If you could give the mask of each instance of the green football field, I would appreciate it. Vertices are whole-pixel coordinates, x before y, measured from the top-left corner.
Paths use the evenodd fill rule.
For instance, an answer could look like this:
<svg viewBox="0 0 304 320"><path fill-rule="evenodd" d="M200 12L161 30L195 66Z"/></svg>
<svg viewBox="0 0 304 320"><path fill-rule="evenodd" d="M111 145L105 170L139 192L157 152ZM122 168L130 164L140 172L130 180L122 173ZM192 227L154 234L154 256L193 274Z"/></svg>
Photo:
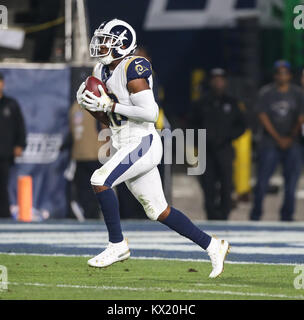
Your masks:
<svg viewBox="0 0 304 320"><path fill-rule="evenodd" d="M207 262L200 262L169 260L143 259L130 259L121 263L117 263L105 269L92 268L87 265L87 257L46 256L32 255L18 255L0 254L0 265L5 265L8 273L8 289L0 291L0 299L101 299L105 300L120 299L136 300L153 299L189 299L193 300L216 299L304 299L304 289L294 289L294 280L296 276L293 265L245 264L229 263L225 264L225 271L218 279L209 279L208 276L211 270L211 264Z"/></svg>

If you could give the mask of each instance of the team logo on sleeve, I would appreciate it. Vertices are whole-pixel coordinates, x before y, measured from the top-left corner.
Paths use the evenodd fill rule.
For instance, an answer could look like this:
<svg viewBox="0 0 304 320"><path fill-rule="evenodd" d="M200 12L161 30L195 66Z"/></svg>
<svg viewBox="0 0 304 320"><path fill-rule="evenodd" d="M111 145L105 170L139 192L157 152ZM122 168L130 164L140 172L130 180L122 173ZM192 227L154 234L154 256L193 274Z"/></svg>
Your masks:
<svg viewBox="0 0 304 320"><path fill-rule="evenodd" d="M140 64L136 64L135 67L136 72L140 75L141 75L145 72L150 70L149 69L145 67Z"/></svg>
<svg viewBox="0 0 304 320"><path fill-rule="evenodd" d="M135 57L128 63L127 63L125 68L126 70L127 82L128 82L135 79L143 78L148 79L152 74L152 69L149 61L142 57Z"/></svg>

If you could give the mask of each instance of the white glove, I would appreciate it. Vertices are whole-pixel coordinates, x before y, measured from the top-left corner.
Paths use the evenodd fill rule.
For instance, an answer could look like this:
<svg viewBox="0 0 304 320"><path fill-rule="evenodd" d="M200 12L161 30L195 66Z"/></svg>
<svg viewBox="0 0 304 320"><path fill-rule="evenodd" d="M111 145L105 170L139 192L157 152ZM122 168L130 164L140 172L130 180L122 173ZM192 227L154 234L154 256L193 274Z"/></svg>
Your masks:
<svg viewBox="0 0 304 320"><path fill-rule="evenodd" d="M84 93L85 95L82 104L85 108L93 112L101 111L106 112L111 111L114 104L114 102L106 93L101 85L98 85L98 88L101 94L100 98L96 96L91 92L87 90L86 89Z"/></svg>
<svg viewBox="0 0 304 320"><path fill-rule="evenodd" d="M84 90L86 86L85 87L85 82L82 82L82 83L79 88L76 95L78 104L82 107L85 108L85 106L83 104L84 99L85 95Z"/></svg>

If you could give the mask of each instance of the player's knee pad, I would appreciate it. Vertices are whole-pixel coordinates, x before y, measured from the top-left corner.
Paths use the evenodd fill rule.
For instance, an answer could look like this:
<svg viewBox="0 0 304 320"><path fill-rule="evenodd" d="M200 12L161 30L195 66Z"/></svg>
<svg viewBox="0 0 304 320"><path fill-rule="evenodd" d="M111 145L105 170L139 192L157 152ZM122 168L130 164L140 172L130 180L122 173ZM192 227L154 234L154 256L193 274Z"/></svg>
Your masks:
<svg viewBox="0 0 304 320"><path fill-rule="evenodd" d="M90 179L91 185L96 185L100 186L104 185L105 181L107 177L108 176L106 171L102 169L104 168L102 167L96 170L95 170Z"/></svg>
<svg viewBox="0 0 304 320"><path fill-rule="evenodd" d="M155 221L156 221L161 213L156 213L155 211L151 212L152 211L147 211L145 210L147 216L150 220Z"/></svg>
<svg viewBox="0 0 304 320"><path fill-rule="evenodd" d="M138 199L141 204L143 207L147 216L150 220L156 221L160 215L167 207L167 203L161 203L157 201L154 202L146 200L146 199L139 197Z"/></svg>

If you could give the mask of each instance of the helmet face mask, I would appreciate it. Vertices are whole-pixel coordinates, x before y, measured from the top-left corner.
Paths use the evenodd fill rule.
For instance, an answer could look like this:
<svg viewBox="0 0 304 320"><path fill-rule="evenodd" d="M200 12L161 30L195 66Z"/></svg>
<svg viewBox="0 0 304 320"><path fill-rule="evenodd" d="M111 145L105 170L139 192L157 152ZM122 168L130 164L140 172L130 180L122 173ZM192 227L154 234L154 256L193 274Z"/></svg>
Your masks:
<svg viewBox="0 0 304 320"><path fill-rule="evenodd" d="M90 56L99 58L100 61L104 64L109 64L113 61L112 56L112 50L116 41L115 42L112 36L104 35L100 36L94 35L91 41L90 46Z"/></svg>
<svg viewBox="0 0 304 320"><path fill-rule="evenodd" d="M120 59L135 51L136 45L136 35L134 29L130 25L123 21L118 19L114 19L108 22L100 24L102 25L97 29L96 29L90 43L90 56L92 57L99 58L100 62L106 65L112 63L112 61Z"/></svg>

